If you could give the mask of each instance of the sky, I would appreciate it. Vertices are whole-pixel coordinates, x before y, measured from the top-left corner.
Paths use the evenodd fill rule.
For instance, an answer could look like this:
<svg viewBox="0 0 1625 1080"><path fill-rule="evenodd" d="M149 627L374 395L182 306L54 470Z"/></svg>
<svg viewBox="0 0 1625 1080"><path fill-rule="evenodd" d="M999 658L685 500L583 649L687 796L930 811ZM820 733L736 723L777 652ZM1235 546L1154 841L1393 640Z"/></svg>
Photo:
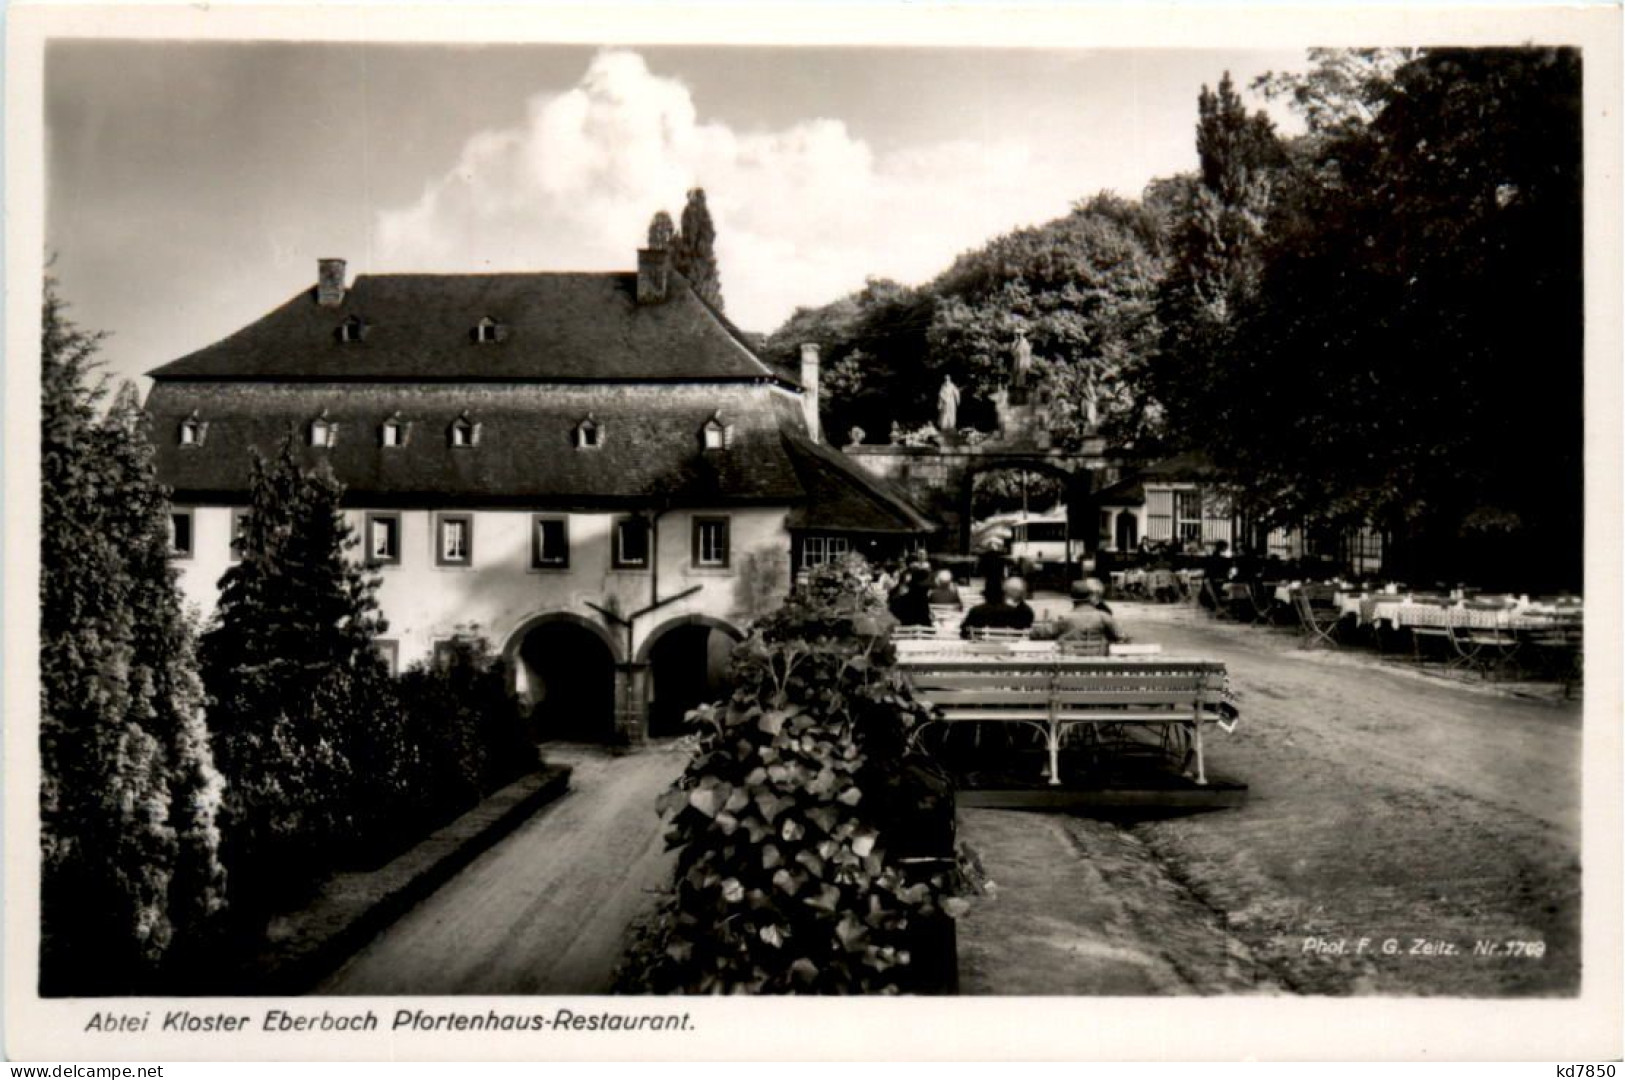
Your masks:
<svg viewBox="0 0 1625 1080"><path fill-rule="evenodd" d="M81 326L111 332L103 354L115 377L132 377L219 339L314 284L317 258L346 257L352 273L512 270L629 271L656 210L679 216L689 187L704 187L714 220L727 314L744 329L769 333L798 307L829 303L874 276L921 283L988 238L1065 214L1075 201L1106 189L1136 197L1150 179L1194 168L1196 94L1229 70L1241 86L1263 71L1303 68L1302 51L1056 50L853 48L484 46L53 41L46 54L47 244L60 290Z"/></svg>

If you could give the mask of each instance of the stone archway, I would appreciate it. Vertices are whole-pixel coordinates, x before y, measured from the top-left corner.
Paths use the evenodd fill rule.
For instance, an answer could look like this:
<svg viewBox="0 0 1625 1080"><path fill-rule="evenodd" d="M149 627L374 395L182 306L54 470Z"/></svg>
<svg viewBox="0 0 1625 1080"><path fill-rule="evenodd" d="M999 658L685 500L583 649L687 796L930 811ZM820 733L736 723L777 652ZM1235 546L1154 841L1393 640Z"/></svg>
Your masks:
<svg viewBox="0 0 1625 1080"><path fill-rule="evenodd" d="M510 635L502 651L513 689L529 712L534 734L539 741L556 740L611 741L617 734L615 709L618 667L622 658L616 640L604 627L580 615L568 612L543 613L527 620Z"/></svg>
<svg viewBox="0 0 1625 1080"><path fill-rule="evenodd" d="M728 691L728 667L733 647L745 637L740 630L723 620L699 613L670 619L651 632L637 652L636 664L647 664L648 734L655 737L681 734L684 730L683 718L693 707L723 698Z"/></svg>
<svg viewBox="0 0 1625 1080"><path fill-rule="evenodd" d="M1078 519L1092 486L1090 473L1086 470L1068 468L1047 457L1010 455L978 459L970 464L962 474L957 501L960 530L959 543L962 551L969 553L974 522L974 500L977 477L1003 471L1024 472L1051 476L1061 482L1063 503L1068 507L1071 539L1084 541L1086 549L1094 547L1090 531L1080 527Z"/></svg>
<svg viewBox="0 0 1625 1080"><path fill-rule="evenodd" d="M907 495L945 526L938 539L960 555L969 554L967 546L971 531L970 498L975 474L992 470L1018 468L1066 478L1075 536L1091 546L1099 526L1084 513L1097 479L1105 483L1116 479L1114 459L1108 456L1104 441L1093 436L1077 449L1061 449L1000 438L972 445L922 446L856 444L845 447L842 452L868 471L902 488Z"/></svg>

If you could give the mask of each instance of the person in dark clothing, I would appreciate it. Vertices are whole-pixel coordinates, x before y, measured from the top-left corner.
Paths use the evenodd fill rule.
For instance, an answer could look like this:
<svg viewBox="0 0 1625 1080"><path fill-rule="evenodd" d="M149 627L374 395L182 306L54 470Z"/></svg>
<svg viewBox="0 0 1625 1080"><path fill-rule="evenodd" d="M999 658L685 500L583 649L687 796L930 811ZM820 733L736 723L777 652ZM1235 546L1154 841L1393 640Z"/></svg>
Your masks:
<svg viewBox="0 0 1625 1080"><path fill-rule="evenodd" d="M970 637L972 631L979 629L1009 629L1027 631L1033 626L1035 618L1033 610L1025 601L1026 584L1020 577L1012 577L1002 582L1002 597L997 600L987 600L971 609L966 615L961 627L961 636Z"/></svg>
<svg viewBox="0 0 1625 1080"><path fill-rule="evenodd" d="M1203 607L1212 609L1214 605L1214 598L1229 578L1234 563L1227 555L1228 544L1222 540L1215 544L1214 552L1203 560L1202 566L1204 579L1212 583L1212 590L1203 590L1198 599Z"/></svg>
<svg viewBox="0 0 1625 1080"><path fill-rule="evenodd" d="M929 569L916 566L908 572L904 582L894 593L888 604L889 610L902 626L932 626L933 622L930 610L929 595L931 580Z"/></svg>
<svg viewBox="0 0 1625 1080"><path fill-rule="evenodd" d="M977 572L983 581L983 596L990 603L1000 603L1003 595L1002 587L1007 572L1006 559L1001 541L996 539L989 542L987 548L978 559Z"/></svg>

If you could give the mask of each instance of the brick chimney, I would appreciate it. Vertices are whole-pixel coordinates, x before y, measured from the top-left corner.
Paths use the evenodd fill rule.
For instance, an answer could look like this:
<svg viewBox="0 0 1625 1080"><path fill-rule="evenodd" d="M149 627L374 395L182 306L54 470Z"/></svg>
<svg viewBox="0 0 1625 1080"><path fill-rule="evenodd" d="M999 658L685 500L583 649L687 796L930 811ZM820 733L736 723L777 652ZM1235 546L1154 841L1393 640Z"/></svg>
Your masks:
<svg viewBox="0 0 1625 1080"><path fill-rule="evenodd" d="M638 269L636 298L639 305L662 303L668 298L671 254L668 248L643 248L638 250Z"/></svg>
<svg viewBox="0 0 1625 1080"><path fill-rule="evenodd" d="M325 307L336 307L342 304L346 290L346 260L341 258L319 258L318 263L318 279L316 291L316 298L319 305Z"/></svg>
<svg viewBox="0 0 1625 1080"><path fill-rule="evenodd" d="M821 431L819 414L820 396L820 365L819 346L815 343L803 343L800 347L800 380L803 390L803 406L806 423L810 437L815 441L821 441Z"/></svg>

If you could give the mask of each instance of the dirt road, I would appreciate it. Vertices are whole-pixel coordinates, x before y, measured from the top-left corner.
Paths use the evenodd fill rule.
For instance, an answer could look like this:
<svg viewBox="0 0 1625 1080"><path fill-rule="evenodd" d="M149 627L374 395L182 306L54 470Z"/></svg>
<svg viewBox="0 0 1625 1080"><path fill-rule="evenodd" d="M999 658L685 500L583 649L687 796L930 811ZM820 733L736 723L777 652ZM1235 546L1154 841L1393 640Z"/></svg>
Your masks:
<svg viewBox="0 0 1625 1080"><path fill-rule="evenodd" d="M1227 662L1244 719L1236 734L1209 740L1209 769L1252 787L1246 807L1119 826L1073 817L1042 825L1014 811L963 811L962 830L990 862L986 871L1005 888L962 925L961 943L994 966L961 973L970 992L1021 993L1031 977L996 959L1018 943L997 940L1005 932L1028 941L1027 962L1071 970L1067 950L1043 946L1013 895L1035 896L1091 861L1101 889L1118 891L1111 939L1132 956L1146 993L1215 990L1476 995L1572 993L1578 988L1580 704L1516 697L1475 684L1459 684L1395 667L1361 651L1307 652L1290 633L1215 623L1187 607L1123 604L1118 619L1138 641L1160 641L1168 653L1210 656ZM1104 967L1100 987L1073 986L1070 992L1121 993L1122 980ZM1479 941L1495 944L1494 955L1474 955ZM1041 875L1023 862L1049 866Z"/></svg>
<svg viewBox="0 0 1625 1080"><path fill-rule="evenodd" d="M660 745L620 758L593 748L548 749L548 759L573 766L571 791L484 854L353 957L315 991L321 994L594 994L607 992L624 948L627 927L658 901L654 891L668 885L674 858L663 850L662 827L653 805L657 796L680 773L687 756Z"/></svg>

